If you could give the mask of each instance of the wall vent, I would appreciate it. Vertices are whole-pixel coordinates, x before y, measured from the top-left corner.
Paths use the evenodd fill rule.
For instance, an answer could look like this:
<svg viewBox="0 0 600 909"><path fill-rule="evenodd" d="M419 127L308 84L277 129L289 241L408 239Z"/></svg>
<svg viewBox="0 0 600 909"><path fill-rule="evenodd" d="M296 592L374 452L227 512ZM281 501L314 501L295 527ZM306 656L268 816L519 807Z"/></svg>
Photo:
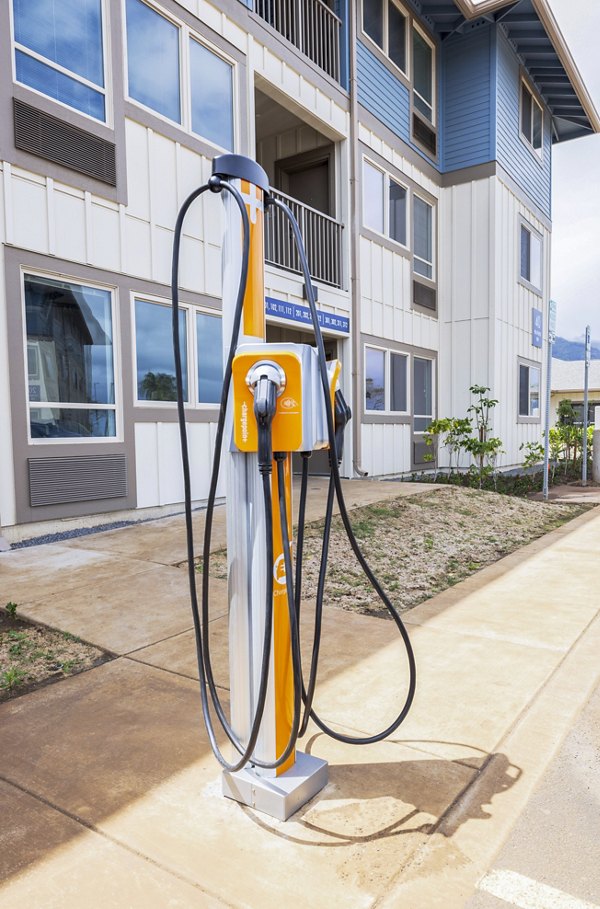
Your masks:
<svg viewBox="0 0 600 909"><path fill-rule="evenodd" d="M31 507L38 506L123 497L127 495L127 458L123 455L107 455L100 456L44 457L28 459Z"/></svg>
<svg viewBox="0 0 600 909"><path fill-rule="evenodd" d="M40 110L13 97L15 144L17 148L95 178L112 186L116 186L116 156L114 144Z"/></svg>
<svg viewBox="0 0 600 909"><path fill-rule="evenodd" d="M413 137L421 146L435 157L437 154L437 136L435 130L425 123L420 117L413 113Z"/></svg>
<svg viewBox="0 0 600 909"><path fill-rule="evenodd" d="M414 304L428 309L435 312L437 308L437 294L435 288L432 288L418 281L413 280L413 302Z"/></svg>

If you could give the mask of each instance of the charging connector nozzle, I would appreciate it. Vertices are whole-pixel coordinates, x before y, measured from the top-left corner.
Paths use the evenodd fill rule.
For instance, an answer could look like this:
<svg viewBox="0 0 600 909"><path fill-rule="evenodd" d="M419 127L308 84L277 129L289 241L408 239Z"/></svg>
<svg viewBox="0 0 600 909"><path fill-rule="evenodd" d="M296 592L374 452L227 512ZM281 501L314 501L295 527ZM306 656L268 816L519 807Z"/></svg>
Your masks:
<svg viewBox="0 0 600 909"><path fill-rule="evenodd" d="M271 474L273 461L271 425L277 408L277 398L284 390L286 383L285 375L278 364L267 361L256 363L249 372L246 379L248 386L252 389L254 397L254 414L256 419L258 431L258 466L261 474Z"/></svg>

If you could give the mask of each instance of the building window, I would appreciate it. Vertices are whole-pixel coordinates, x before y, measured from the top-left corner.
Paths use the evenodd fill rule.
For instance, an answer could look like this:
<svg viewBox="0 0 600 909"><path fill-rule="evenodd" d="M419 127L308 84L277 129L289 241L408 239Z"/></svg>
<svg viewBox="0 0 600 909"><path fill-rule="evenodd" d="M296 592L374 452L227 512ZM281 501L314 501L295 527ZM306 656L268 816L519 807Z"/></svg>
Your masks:
<svg viewBox="0 0 600 909"><path fill-rule="evenodd" d="M434 68L435 64L434 47L419 29L413 23L412 38L413 68L413 107L432 124L434 123L434 87L435 81Z"/></svg>
<svg viewBox="0 0 600 909"><path fill-rule="evenodd" d="M520 230L520 277L536 289L541 291L542 285L542 238L535 232L522 223Z"/></svg>
<svg viewBox="0 0 600 909"><path fill-rule="evenodd" d="M183 25L174 23L141 0L126 0L128 75L128 89L129 97L223 149L234 150L234 68L232 64L206 46Z"/></svg>
<svg viewBox="0 0 600 909"><path fill-rule="evenodd" d="M222 321L221 317L200 312L196 313L197 367L197 401L201 404L216 404L220 403L223 380L223 362Z"/></svg>
<svg viewBox="0 0 600 909"><path fill-rule="evenodd" d="M434 267L433 220L433 206L418 196L414 194L413 229L413 267L415 272L429 279L433 279Z"/></svg>
<svg viewBox="0 0 600 909"><path fill-rule="evenodd" d="M543 136L543 110L526 83L522 79L521 84L521 133L523 137L539 156L542 156Z"/></svg>
<svg viewBox="0 0 600 909"><path fill-rule="evenodd" d="M137 396L138 401L177 401L174 354L171 342L172 324L172 311L170 306L136 298L135 303L135 317ZM179 313L179 336L182 364L184 400L188 402L187 311L183 308Z"/></svg>
<svg viewBox="0 0 600 909"><path fill-rule="evenodd" d="M387 236L404 246L407 246L407 208L408 192L407 188L378 168L372 165L365 159L363 163L363 220L365 227Z"/></svg>
<svg viewBox="0 0 600 909"><path fill-rule="evenodd" d="M192 119L192 130L217 145L227 149L233 149L233 83L232 66L194 39L190 39L190 64Z"/></svg>
<svg viewBox="0 0 600 909"><path fill-rule="evenodd" d="M414 356L413 361L413 428L415 432L425 432L433 419L433 360Z"/></svg>
<svg viewBox="0 0 600 909"><path fill-rule="evenodd" d="M408 73L406 44L407 28L407 15L395 0L363 0L363 30L404 74Z"/></svg>
<svg viewBox="0 0 600 909"><path fill-rule="evenodd" d="M116 416L113 342L112 292L106 289L25 273L24 284L28 379L28 397L30 436L34 440L116 437Z"/></svg>
<svg viewBox="0 0 600 909"><path fill-rule="evenodd" d="M519 417L540 418L540 378L541 372L540 367L532 366L523 364L519 364Z"/></svg>
<svg viewBox="0 0 600 909"><path fill-rule="evenodd" d="M177 398L174 355L171 344L172 328L172 310L170 304L135 298L136 393L138 402L175 402ZM184 402L199 405L216 404L220 402L223 377L222 356L222 321L220 315L206 313L188 304L182 304L179 313L179 337L182 363Z"/></svg>
<svg viewBox="0 0 600 909"><path fill-rule="evenodd" d="M175 122L181 123L179 28L140 0L127 0L126 7L128 69L128 85L130 97Z"/></svg>
<svg viewBox="0 0 600 909"><path fill-rule="evenodd" d="M407 389L408 375L408 356L394 351L365 346L365 412L394 413L406 413L408 405L408 393Z"/></svg>
<svg viewBox="0 0 600 909"><path fill-rule="evenodd" d="M106 121L106 98L104 64L102 6L101 0L36 0L35 4L27 0L13 0L16 80L23 84L89 116L101 121Z"/></svg>

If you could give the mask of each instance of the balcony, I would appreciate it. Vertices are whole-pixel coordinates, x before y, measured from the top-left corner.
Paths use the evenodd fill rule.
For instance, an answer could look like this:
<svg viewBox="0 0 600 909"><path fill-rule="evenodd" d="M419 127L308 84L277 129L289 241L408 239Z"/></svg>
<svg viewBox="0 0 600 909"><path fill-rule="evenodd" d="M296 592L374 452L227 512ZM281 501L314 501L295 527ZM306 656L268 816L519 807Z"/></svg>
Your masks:
<svg viewBox="0 0 600 909"><path fill-rule="evenodd" d="M340 45L341 21L323 0L255 0L255 13L291 43L316 65L336 81L340 82Z"/></svg>
<svg viewBox="0 0 600 909"><path fill-rule="evenodd" d="M316 280L335 287L341 287L341 239L343 226L333 218L279 191L272 190L272 195L288 205L299 224L305 247L311 275ZM275 207L270 207L268 216L265 220L265 261L295 273L301 274L300 263L289 221L281 210Z"/></svg>

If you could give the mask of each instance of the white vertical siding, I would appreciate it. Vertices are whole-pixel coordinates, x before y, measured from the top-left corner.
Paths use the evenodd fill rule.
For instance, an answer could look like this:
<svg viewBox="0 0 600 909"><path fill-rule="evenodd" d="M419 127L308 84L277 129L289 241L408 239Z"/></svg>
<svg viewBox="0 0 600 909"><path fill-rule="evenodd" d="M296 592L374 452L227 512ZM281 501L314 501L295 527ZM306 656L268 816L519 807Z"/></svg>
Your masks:
<svg viewBox="0 0 600 909"><path fill-rule="evenodd" d="M7 333L7 304L6 295L0 291L0 414L2 414L2 429L0 433L0 527L14 524L16 519L15 511L14 467L12 439L9 364L9 347ZM5 184L6 173L0 164L0 251L5 240L5 215L7 211L5 204ZM4 256L0 254L0 288L5 288L4 265Z"/></svg>

